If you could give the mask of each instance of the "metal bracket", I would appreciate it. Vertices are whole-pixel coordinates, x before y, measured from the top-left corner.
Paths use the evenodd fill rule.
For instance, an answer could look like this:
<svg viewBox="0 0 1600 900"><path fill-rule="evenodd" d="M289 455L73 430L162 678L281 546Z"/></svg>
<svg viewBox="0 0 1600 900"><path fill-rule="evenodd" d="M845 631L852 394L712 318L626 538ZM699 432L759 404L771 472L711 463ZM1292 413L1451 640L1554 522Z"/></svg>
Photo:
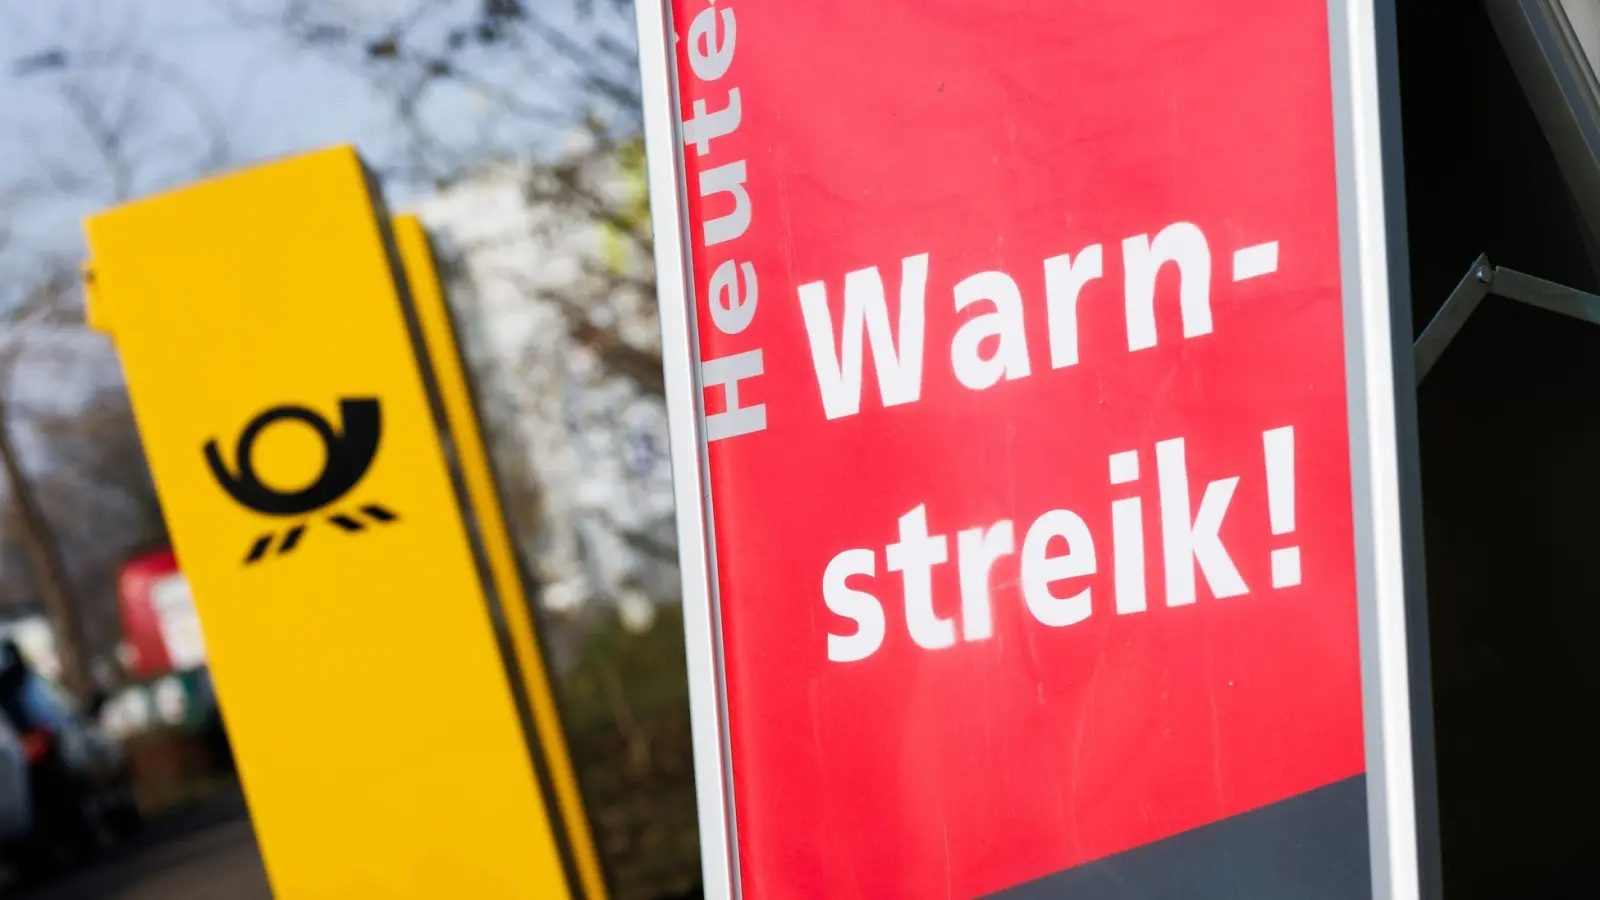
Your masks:
<svg viewBox="0 0 1600 900"><path fill-rule="evenodd" d="M1416 381L1419 386L1442 354L1486 296L1495 295L1600 326L1600 296L1502 267L1493 266L1486 256L1480 255L1415 342L1415 361Z"/></svg>

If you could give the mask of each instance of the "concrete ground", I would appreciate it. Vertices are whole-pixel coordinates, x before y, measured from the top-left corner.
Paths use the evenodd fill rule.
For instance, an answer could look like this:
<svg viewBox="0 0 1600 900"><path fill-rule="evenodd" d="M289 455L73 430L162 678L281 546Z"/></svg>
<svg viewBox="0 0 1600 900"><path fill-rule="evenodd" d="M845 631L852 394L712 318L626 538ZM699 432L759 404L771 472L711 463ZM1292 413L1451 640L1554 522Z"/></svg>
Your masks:
<svg viewBox="0 0 1600 900"><path fill-rule="evenodd" d="M235 792L152 826L132 840L82 868L47 883L11 892L0 889L0 895L17 900L235 900L270 900L271 896L242 796Z"/></svg>

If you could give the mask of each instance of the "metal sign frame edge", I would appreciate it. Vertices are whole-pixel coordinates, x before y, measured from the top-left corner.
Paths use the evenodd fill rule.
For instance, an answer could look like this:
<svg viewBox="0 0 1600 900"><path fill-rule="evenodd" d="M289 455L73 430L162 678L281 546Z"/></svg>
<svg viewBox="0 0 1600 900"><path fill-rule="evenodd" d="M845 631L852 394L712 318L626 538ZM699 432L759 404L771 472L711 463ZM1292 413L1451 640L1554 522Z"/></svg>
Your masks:
<svg viewBox="0 0 1600 900"><path fill-rule="evenodd" d="M640 0L635 4L646 145L646 166L653 236L679 558L703 885L706 900L726 900L741 896L736 823L723 674L720 605L714 544L714 528L695 309L692 251L688 242L687 198L671 0Z"/></svg>
<svg viewBox="0 0 1600 900"><path fill-rule="evenodd" d="M1414 367L1401 146L1397 28L1394 0L1328 0L1346 361L1346 376L1357 572L1370 855L1375 900L1410 900L1439 896L1436 815L1434 811L1432 735Z"/></svg>

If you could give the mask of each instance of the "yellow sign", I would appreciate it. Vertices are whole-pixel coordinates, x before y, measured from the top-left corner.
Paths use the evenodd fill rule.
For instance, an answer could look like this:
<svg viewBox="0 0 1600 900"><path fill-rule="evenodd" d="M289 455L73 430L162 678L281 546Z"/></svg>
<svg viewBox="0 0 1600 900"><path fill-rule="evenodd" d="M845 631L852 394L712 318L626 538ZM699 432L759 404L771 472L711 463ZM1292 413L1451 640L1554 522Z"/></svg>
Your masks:
<svg viewBox="0 0 1600 900"><path fill-rule="evenodd" d="M603 898L604 888L493 487L426 241L414 220L389 228L359 157L342 147L255 168L110 210L88 220L90 322L112 334L119 347L135 413L178 556L194 590L218 691L274 892L283 898Z"/></svg>

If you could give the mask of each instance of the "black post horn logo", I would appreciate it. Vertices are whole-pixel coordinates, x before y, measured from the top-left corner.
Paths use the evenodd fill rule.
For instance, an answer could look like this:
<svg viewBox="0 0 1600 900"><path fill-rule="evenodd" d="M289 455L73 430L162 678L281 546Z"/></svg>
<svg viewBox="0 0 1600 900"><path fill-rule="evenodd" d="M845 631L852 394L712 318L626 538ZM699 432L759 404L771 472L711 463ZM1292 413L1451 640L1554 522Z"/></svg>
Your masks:
<svg viewBox="0 0 1600 900"><path fill-rule="evenodd" d="M297 405L277 406L256 416L240 434L235 451L235 469L229 469L215 438L204 445L203 453L215 479L234 501L260 514L281 517L308 516L337 502L360 483L376 456L382 429L380 404L375 398L356 398L340 400L341 429L336 432L329 422L313 410ZM256 441L269 426L285 420L299 421L313 429L325 447L324 469L312 483L295 491L279 491L263 483L255 472L252 455ZM310 524L299 521L285 532L277 551L280 556L293 551ZM248 565L264 558L278 534L270 531L254 541L244 561ZM360 519L344 512L328 516L328 522L348 533L360 533L367 527ZM397 514L381 505L370 502L357 510L375 523L395 522Z"/></svg>

